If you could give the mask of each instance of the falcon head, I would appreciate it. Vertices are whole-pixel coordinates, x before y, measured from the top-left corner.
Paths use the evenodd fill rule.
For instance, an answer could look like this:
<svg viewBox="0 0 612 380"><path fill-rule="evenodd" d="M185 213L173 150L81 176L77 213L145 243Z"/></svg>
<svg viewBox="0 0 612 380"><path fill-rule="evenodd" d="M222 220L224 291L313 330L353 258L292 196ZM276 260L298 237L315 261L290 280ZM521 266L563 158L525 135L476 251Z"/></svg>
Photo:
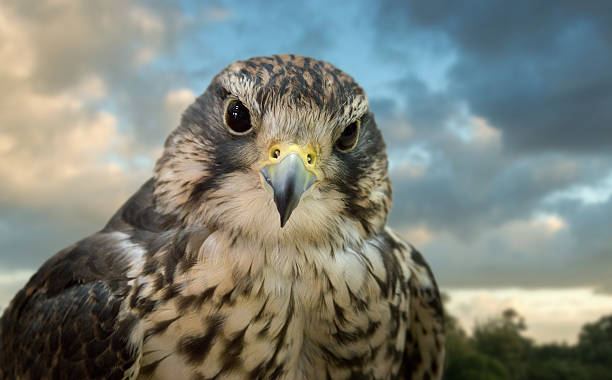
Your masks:
<svg viewBox="0 0 612 380"><path fill-rule="evenodd" d="M161 211L176 215L185 227L203 225L219 230L225 230L233 236L249 237L261 242L307 241L353 241L367 237L383 228L391 204L391 193L384 142L369 107L365 92L350 76L326 62L296 55L278 55L235 62L216 75L207 89L184 113L180 125L166 140L164 152L155 167L155 203Z"/></svg>

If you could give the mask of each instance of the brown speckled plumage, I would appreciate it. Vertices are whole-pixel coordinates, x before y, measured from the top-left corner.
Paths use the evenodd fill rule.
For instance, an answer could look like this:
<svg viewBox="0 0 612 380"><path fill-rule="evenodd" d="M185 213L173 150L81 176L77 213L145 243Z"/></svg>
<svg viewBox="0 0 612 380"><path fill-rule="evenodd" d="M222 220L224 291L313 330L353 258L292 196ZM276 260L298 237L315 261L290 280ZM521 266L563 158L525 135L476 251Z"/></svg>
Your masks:
<svg viewBox="0 0 612 380"><path fill-rule="evenodd" d="M185 111L179 127L169 136L153 177L114 215L104 229L52 257L16 296L0 321L0 379L199 379L222 378L267 379L440 379L444 356L444 326L439 293L433 276L422 256L384 225L392 202L384 143L363 91L353 79L330 64L306 57L288 55L256 58L231 64L214 78L208 89ZM284 227L279 226L279 212L259 170L269 155L269 147L285 143L310 149L317 158L312 170L318 172L318 181L306 191ZM240 136L228 132L224 116L227 99L237 99L248 108L252 130ZM339 151L334 145L346 126L359 120L357 145L349 151Z"/></svg>

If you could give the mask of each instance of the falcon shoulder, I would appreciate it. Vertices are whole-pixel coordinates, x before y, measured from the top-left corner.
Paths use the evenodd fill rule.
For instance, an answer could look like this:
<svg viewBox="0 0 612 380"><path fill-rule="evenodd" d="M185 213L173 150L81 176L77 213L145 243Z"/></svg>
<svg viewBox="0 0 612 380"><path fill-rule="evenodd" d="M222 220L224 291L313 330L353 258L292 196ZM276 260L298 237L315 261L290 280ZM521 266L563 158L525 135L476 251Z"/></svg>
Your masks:
<svg viewBox="0 0 612 380"><path fill-rule="evenodd" d="M391 244L395 255L402 257L410 272L407 284L410 296L409 309L409 326L406 332L406 343L400 375L407 379L440 379L442 376L445 352L444 317L440 293L434 276L429 266L419 251L412 246L406 243L389 229L387 229L391 240Z"/></svg>
<svg viewBox="0 0 612 380"><path fill-rule="evenodd" d="M151 186L150 181L117 212L105 229L61 251L46 262L15 297L1 319L0 354L0 379L134 379L138 374L142 353L143 333L139 317L128 296L133 284L133 274L145 251L130 241L131 235L154 233L139 226L129 225L131 221L145 218L147 197ZM133 210L141 210L134 215Z"/></svg>

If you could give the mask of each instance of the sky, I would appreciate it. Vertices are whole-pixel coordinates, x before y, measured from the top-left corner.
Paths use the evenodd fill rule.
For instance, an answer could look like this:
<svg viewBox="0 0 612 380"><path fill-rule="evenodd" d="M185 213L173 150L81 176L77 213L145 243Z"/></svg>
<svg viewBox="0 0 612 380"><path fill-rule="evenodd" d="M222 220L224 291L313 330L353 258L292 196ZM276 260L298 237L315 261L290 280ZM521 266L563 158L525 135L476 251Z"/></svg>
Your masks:
<svg viewBox="0 0 612 380"><path fill-rule="evenodd" d="M338 2L317 0L305 2L273 1L264 2L5 0L0 3L0 291L0 306L5 306L38 266L60 249L101 228L119 206L149 177L167 134L178 125L182 110L204 91L214 74L235 60L280 53L302 54L329 61L355 78L365 90L387 143L394 200L388 223L423 252L435 272L441 289L450 295L449 309L468 329L511 306L527 319L528 335L539 341L575 341L581 324L612 312L612 10L606 1L575 2L491 1L440 2L368 1Z"/></svg>

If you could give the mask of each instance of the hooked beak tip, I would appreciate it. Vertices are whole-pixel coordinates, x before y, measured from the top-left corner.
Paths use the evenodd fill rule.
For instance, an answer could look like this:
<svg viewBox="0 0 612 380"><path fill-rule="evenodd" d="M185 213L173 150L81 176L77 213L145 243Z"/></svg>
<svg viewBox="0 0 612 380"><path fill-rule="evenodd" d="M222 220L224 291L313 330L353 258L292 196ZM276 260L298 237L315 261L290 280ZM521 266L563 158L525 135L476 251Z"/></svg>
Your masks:
<svg viewBox="0 0 612 380"><path fill-rule="evenodd" d="M312 186L316 179L315 175L307 170L301 158L296 154L290 154L277 163L266 165L259 170L272 189L274 194L273 198L280 217L280 227L283 228L287 223L292 213L299 204L302 194Z"/></svg>

